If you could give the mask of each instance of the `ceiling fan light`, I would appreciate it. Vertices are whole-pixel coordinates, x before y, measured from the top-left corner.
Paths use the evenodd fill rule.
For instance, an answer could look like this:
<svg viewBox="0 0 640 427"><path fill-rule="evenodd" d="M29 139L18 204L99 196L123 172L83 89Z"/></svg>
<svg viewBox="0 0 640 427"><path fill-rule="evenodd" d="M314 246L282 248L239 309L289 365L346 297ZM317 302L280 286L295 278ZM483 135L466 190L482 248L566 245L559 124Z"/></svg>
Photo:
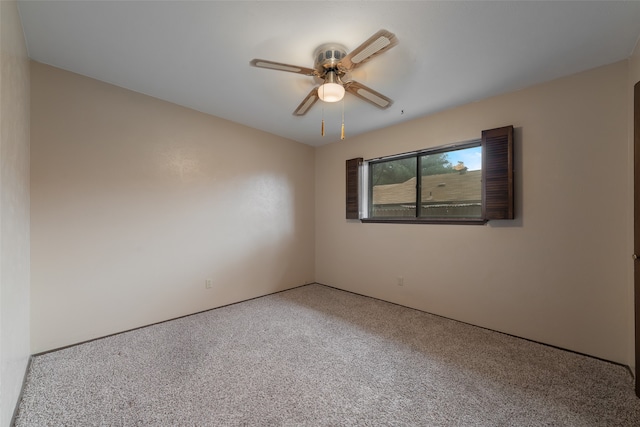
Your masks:
<svg viewBox="0 0 640 427"><path fill-rule="evenodd" d="M343 99L345 93L345 89L342 85L335 83L325 83L318 88L318 96L322 101L327 102L337 102Z"/></svg>

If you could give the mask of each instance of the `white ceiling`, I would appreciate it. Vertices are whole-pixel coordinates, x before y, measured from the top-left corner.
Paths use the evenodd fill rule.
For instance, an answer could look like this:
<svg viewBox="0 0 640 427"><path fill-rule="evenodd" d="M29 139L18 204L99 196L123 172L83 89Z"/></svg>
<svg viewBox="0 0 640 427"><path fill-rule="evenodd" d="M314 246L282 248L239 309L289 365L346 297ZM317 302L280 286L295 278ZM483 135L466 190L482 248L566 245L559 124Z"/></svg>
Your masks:
<svg viewBox="0 0 640 427"><path fill-rule="evenodd" d="M346 136L351 136L627 58L631 53L640 34L640 1L618 2L547 1L517 2L354 1L346 2L312 1L48 1L19 0L18 4L31 59L42 62L314 146L339 140L342 104L317 103L303 118L291 114L315 84L313 78L296 74L250 67L249 62L253 57L313 68L313 50L322 43L334 42L344 44L350 52L380 28L397 34L399 45L352 72L352 78L392 98L395 102L387 111L378 109L348 94L344 101ZM319 135L324 105L326 136Z"/></svg>

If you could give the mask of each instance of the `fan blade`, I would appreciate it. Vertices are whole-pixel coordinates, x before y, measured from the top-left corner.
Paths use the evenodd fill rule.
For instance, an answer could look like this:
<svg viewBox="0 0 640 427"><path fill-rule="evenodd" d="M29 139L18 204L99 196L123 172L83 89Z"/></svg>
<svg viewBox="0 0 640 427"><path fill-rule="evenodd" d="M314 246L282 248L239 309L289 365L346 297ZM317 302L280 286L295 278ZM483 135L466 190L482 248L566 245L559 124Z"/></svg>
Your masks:
<svg viewBox="0 0 640 427"><path fill-rule="evenodd" d="M266 60L258 59L253 59L249 64L255 67L289 72L312 76L318 75L317 71L310 68L297 66L289 64L280 63Z"/></svg>
<svg viewBox="0 0 640 427"><path fill-rule="evenodd" d="M376 33L354 50L345 56L341 61L341 67L346 71L350 70L383 53L398 44L398 40L395 34L383 29Z"/></svg>
<svg viewBox="0 0 640 427"><path fill-rule="evenodd" d="M317 102L319 98L317 93L318 87L314 87L305 98L298 107L294 110L293 115L298 116L302 116L307 113L308 110Z"/></svg>
<svg viewBox="0 0 640 427"><path fill-rule="evenodd" d="M361 99L370 103L381 109L385 109L389 107L393 104L393 100L370 88L358 82L354 81L351 81L344 84L344 86L346 91L360 98Z"/></svg>

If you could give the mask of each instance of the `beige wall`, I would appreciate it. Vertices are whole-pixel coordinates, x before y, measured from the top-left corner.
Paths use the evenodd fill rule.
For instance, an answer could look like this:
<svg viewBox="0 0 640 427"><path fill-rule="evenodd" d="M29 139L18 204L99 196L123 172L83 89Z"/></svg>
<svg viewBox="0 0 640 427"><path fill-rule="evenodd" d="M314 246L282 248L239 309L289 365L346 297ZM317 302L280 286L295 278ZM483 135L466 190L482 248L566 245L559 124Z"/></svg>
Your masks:
<svg viewBox="0 0 640 427"><path fill-rule="evenodd" d="M466 322L630 365L628 291L629 180L627 116L627 61L621 62L516 92L489 99L319 148L316 153L316 278L317 282L398 303ZM344 220L345 159L361 156L366 159L477 138L482 130L512 124L516 128L516 221L494 221L485 226L367 224ZM404 287L396 286L396 276L404 276Z"/></svg>
<svg viewBox="0 0 640 427"><path fill-rule="evenodd" d="M628 102L628 167L631 172L629 178L629 203L628 214L629 212L628 224L629 230L634 230L633 172L634 152L634 85L640 81L640 39L635 47L635 49L629 59ZM633 315L634 313L634 269L633 261L628 260L628 274L629 278L628 295L628 302L627 311L633 314L629 318L629 340L631 344L629 350L630 369L636 374L635 357L635 324ZM633 232L628 233L628 253L634 253Z"/></svg>
<svg viewBox="0 0 640 427"><path fill-rule="evenodd" d="M630 69L630 76L633 83L640 81L640 39L639 39L632 54L629 59Z"/></svg>
<svg viewBox="0 0 640 427"><path fill-rule="evenodd" d="M29 65L22 29L15 1L4 1L0 2L0 211L0 425L5 426L9 425L20 391L30 352L29 335L30 228L29 223Z"/></svg>
<svg viewBox="0 0 640 427"><path fill-rule="evenodd" d="M32 349L35 353L301 285L314 280L314 148L45 65L32 62L32 175L31 179L32 221ZM204 289L207 278L213 280L212 289Z"/></svg>

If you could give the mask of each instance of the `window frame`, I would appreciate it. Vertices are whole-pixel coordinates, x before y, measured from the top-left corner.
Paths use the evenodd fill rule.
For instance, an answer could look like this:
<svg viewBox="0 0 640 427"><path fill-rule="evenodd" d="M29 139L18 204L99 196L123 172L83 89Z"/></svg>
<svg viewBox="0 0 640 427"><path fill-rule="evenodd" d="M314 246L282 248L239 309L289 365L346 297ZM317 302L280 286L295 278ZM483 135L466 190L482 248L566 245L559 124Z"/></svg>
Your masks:
<svg viewBox="0 0 640 427"><path fill-rule="evenodd" d="M453 224L482 225L491 220L514 219L513 138L513 125L482 131L482 138L472 140L371 159L366 161L361 158L347 160L347 199L352 201L350 215L347 207L347 219L358 219L364 223L437 224ZM477 146L482 146L482 177L481 182L482 206L480 218L473 217L461 218L440 217L432 218L419 217L421 192L421 171L419 167L420 156L458 150ZM373 189L368 172L370 164L412 157L416 157L416 217L381 217L369 218ZM354 197L357 202L356 207L353 204ZM350 184L350 179L356 182Z"/></svg>

